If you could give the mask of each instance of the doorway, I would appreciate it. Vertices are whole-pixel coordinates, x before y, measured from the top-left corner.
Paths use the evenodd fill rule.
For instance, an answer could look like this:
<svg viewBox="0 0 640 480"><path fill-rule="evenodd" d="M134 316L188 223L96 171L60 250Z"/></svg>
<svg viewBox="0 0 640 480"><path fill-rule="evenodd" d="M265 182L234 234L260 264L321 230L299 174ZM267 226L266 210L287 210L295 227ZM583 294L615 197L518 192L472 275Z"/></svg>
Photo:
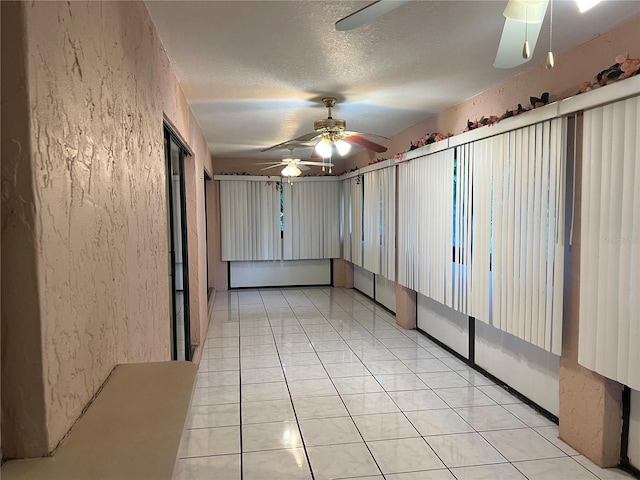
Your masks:
<svg viewBox="0 0 640 480"><path fill-rule="evenodd" d="M171 336L172 360L191 360L192 352L190 330L190 316L187 227L184 160L188 152L186 148L173 132L165 125L164 132L165 154L167 173L167 188L169 236L171 303Z"/></svg>

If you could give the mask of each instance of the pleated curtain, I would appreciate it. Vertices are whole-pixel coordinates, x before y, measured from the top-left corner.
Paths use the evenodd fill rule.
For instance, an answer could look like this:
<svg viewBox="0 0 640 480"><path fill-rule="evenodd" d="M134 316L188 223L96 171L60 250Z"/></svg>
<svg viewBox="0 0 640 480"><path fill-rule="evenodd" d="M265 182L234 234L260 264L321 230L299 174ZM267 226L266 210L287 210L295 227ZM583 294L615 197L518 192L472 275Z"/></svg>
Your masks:
<svg viewBox="0 0 640 480"><path fill-rule="evenodd" d="M362 180L357 177L352 177L342 181L342 258L358 266L362 266L363 252L363 189Z"/></svg>
<svg viewBox="0 0 640 480"><path fill-rule="evenodd" d="M579 363L586 367L636 390L640 390L640 134L640 97L635 97L584 112L582 151L582 179L580 281Z"/></svg>
<svg viewBox="0 0 640 480"><path fill-rule="evenodd" d="M396 210L395 191L395 166L364 173L363 235L364 243L363 267L367 270L376 274L381 275L390 280L395 280L395 214Z"/></svg>
<svg viewBox="0 0 640 480"><path fill-rule="evenodd" d="M275 182L234 180L220 180L221 229L221 248L223 261L238 261L277 260L281 259L280 209L280 193Z"/></svg>
<svg viewBox="0 0 640 480"><path fill-rule="evenodd" d="M340 257L340 181L305 181L283 185L284 201L284 260L303 259L327 259Z"/></svg>

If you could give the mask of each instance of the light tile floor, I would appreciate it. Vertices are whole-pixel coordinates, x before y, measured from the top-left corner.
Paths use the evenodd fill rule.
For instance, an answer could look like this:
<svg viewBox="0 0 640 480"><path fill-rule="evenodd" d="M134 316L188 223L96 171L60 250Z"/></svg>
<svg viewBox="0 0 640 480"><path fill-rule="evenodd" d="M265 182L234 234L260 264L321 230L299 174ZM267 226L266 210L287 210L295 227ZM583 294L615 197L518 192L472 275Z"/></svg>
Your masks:
<svg viewBox="0 0 640 480"><path fill-rule="evenodd" d="M396 326L394 316L354 290L327 288L303 288L230 291L217 294L175 478L179 480L217 479L222 480L357 479L363 480L470 479L540 479L561 480L633 478L617 469L602 470L558 439L557 426L416 331L405 331Z"/></svg>

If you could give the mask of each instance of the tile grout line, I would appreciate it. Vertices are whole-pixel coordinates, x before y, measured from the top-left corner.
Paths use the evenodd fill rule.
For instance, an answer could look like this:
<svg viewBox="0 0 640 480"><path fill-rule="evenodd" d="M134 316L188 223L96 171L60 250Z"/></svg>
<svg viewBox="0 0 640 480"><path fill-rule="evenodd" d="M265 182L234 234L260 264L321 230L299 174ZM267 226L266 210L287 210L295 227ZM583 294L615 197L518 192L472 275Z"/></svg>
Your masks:
<svg viewBox="0 0 640 480"><path fill-rule="evenodd" d="M560 456L547 459L530 459L522 460L522 462L542 460L546 460L559 459L567 457L571 458L583 468L597 478L600 478L597 474L593 472L579 462L571 455L567 453L535 429L536 427L531 426L512 413L502 404L490 397L489 398L495 403L487 406L500 406L501 410L513 416L522 422L524 426L518 427L502 428L480 431L470 424L462 417L458 411L460 409L467 408L482 407L477 405L472 405L456 407L452 407L447 401L441 398L437 393L438 389L434 389L425 384L426 388L425 391L431 391L450 409L466 423L467 423L472 430L472 432L477 434L495 450L504 460L503 462L490 463L488 464L482 463L475 465L461 465L460 467L468 467L488 465L509 464L526 478L528 478L513 462L509 460L490 442L486 439L484 434L495 431L519 429L524 430L528 429L535 431L537 435L556 448L561 454ZM287 304L292 311L294 317L297 323L304 333L321 365L336 392L340 398L351 420L355 426L361 438L368 450L382 476L385 476L372 453L358 426L354 420L354 417L346 406L341 394L336 387L334 382L334 378L329 375L324 361L320 357L319 353L308 335L312 333L325 333L323 332L307 332L294 311L286 296L285 297L282 290L278 290L285 300ZM367 372L377 381L376 376L371 373L371 369L363 362L362 358L354 351L352 346L346 340L359 340L354 338L344 339L342 330L338 330L329 320L316 304L314 300L319 302L319 298L311 298L307 293L300 289L303 295L310 301L313 306L320 314L323 318L323 325L329 325L333 331L337 332L342 341L347 345L348 349L359 361L364 367ZM300 435L310 471L313 479L315 478L313 472L306 445L302 435L302 431L289 386L289 381L285 374L284 379L290 402L292 406L298 429ZM395 361L400 361L403 365L407 366L404 360L401 359L384 344L377 337L373 330L369 330L366 326L353 316L353 314L345 311L350 316L349 321L352 321L364 328L365 331L372 335L374 339L382 343L381 347L393 354ZM243 474L242 449L242 426L241 405L242 401L241 362L241 356L239 352L238 366L240 382L239 380L240 396L239 402L240 404L240 415L241 467L241 479ZM279 345L276 341L275 330L268 313L266 313L266 318L269 324L272 339L273 338L277 356L280 363L280 367L284 374L285 367L283 364ZM410 425L417 429L413 423L407 416L405 411L399 407L397 402L381 384L383 390L403 415ZM409 437L412 438L422 438L448 471L455 477L450 468L459 468L457 467L448 467L433 449L428 442L426 437L417 432L420 437ZM445 363L445 365L449 368L449 372L453 372L468 382L470 387L484 394L480 388L467 379L457 371ZM413 341L417 347L422 349L429 353L425 348L409 336L406 335L408 339ZM259 292L263 308L267 312L264 296ZM240 330L239 333L238 349L240 353L242 343ZM297 332L285 332L287 326L281 325L283 331L278 333L284 334ZM344 301L342 304L335 303L343 310ZM331 294L327 295L327 291L322 293L331 299ZM418 377L418 374L409 368L414 375ZM391 323L383 318L380 320L387 323ZM441 361L439 357L430 356L433 358ZM321 342L325 341L322 337L317 341ZM353 298L353 301L359 303L357 299ZM425 372L427 375L434 372ZM418 361L421 359L417 358L414 360ZM454 432L449 435L455 435ZM375 311L371 312L375 315ZM342 321L348 320L344 318ZM410 358L405 360L413 360ZM343 417L335 417L338 418L345 418Z"/></svg>
<svg viewBox="0 0 640 480"><path fill-rule="evenodd" d="M238 378L239 386L238 384L239 394L238 402L239 408L239 423L240 459L240 480L243 480L244 476L244 459L243 436L242 404L242 359L241 348L242 344L241 325L240 300L240 294L237 295L238 319Z"/></svg>
<svg viewBox="0 0 640 480"><path fill-rule="evenodd" d="M380 473L383 477L383 479L386 477L373 453L368 445L355 421L353 420L353 416L350 411L347 407L342 396L336 387L332 377L329 374L325 366L323 361L321 360L310 339L309 340L326 374L337 393L346 411L349 415L349 418L358 432L363 442ZM344 342L344 338L335 328L324 315L320 312L325 319L334 329L342 339ZM352 350L350 345L345 342L349 348L349 352L350 351L359 358L356 353ZM350 314L352 320L356 322L361 325L354 317ZM338 418L344 418L343 416ZM367 368L364 364L362 365ZM361 364L363 362L360 360ZM306 330L305 333L306 336Z"/></svg>
<svg viewBox="0 0 640 480"><path fill-rule="evenodd" d="M305 442L302 433L298 417L291 393L280 353L271 322L268 312L265 305L265 314L266 314L277 355L280 362L280 366L289 397L290 404L291 404L300 438L311 477L312 480L316 479L315 478ZM298 320L297 316L288 300L281 290L278 290L284 298L296 319ZM264 307L264 299L261 293L260 294Z"/></svg>

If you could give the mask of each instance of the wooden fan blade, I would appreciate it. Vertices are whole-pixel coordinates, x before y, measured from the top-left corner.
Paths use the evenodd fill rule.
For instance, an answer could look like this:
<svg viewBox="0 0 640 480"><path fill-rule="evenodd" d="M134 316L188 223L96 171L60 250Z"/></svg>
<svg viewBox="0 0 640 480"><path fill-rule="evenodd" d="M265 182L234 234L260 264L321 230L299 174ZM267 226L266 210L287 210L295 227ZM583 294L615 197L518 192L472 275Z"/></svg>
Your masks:
<svg viewBox="0 0 640 480"><path fill-rule="evenodd" d="M311 132L309 133L301 136L294 139L295 141L302 142L307 142L312 140L321 135L322 135L322 133L316 132Z"/></svg>
<svg viewBox="0 0 640 480"><path fill-rule="evenodd" d="M385 147L369 140L361 136L355 135L351 135L344 138L344 140L360 145L368 149L378 153L382 153L387 151L387 147Z"/></svg>
<svg viewBox="0 0 640 480"><path fill-rule="evenodd" d="M352 131L345 131L344 134L348 136L355 135L357 136L372 137L378 138L386 140L391 140L390 138L380 135L371 133Z"/></svg>
<svg viewBox="0 0 640 480"><path fill-rule="evenodd" d="M322 134L315 132L310 132L294 139L288 140L264 149L260 152L264 152L283 147L293 143L306 142L310 141ZM300 146L299 144L295 146Z"/></svg>

